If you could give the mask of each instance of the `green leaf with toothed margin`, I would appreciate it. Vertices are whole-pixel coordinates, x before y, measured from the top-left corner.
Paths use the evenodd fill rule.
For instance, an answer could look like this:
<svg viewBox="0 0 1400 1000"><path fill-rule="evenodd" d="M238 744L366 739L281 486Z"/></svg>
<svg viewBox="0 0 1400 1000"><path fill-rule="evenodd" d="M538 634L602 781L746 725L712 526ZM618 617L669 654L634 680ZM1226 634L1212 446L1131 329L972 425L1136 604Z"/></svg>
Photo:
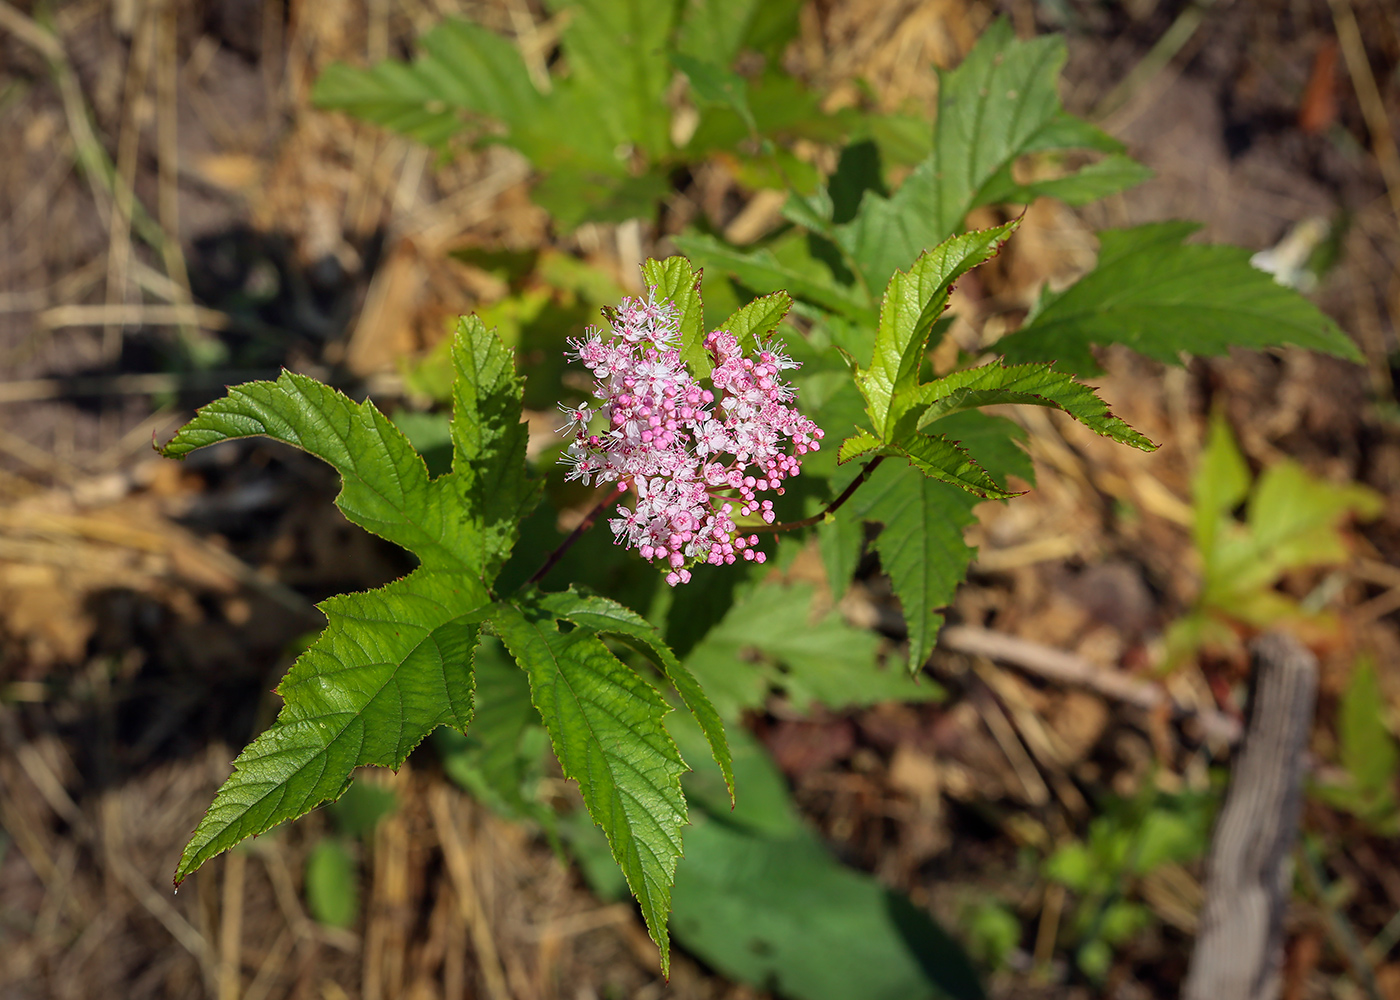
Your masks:
<svg viewBox="0 0 1400 1000"><path fill-rule="evenodd" d="M677 862L682 852L681 831L688 817L679 777L687 768L663 724L670 707L660 693L612 654L593 630L582 625L561 633L554 612L536 606L501 603L490 609L491 627L529 677L532 699L543 720L565 776L576 780L590 816L605 832L613 855L640 905L650 934L660 950L663 974L669 970L669 942L666 929Z"/></svg>
<svg viewBox="0 0 1400 1000"><path fill-rule="evenodd" d="M998 341L995 347L1011 361L1055 361L1070 370L1088 374L1100 370L1090 345L1121 344L1163 363L1181 365L1183 355L1212 356L1225 354L1233 347L1255 349L1291 345L1359 362L1363 357L1348 337L1307 299L1250 265L1250 252L1241 247L1182 243L1200 225L1177 221L1099 232L1100 252L1095 269L1061 292L1045 291L1023 327Z"/></svg>
<svg viewBox="0 0 1400 1000"><path fill-rule="evenodd" d="M822 269L800 270L784 263L768 248L749 251L735 249L711 236L700 234L674 236L673 242L690 258L732 276L754 292L763 293L783 290L795 298L810 302L860 322L866 322L874 317L868 298L860 289L838 284Z"/></svg>
<svg viewBox="0 0 1400 1000"><path fill-rule="evenodd" d="M957 487L925 476L910 465L886 461L846 505L855 517L884 525L873 545L899 599L908 629L910 671L919 671L932 652L943 618L940 609L950 604L976 552L963 540L963 533L976 519L972 511L983 499Z"/></svg>
<svg viewBox="0 0 1400 1000"><path fill-rule="evenodd" d="M838 451L837 464L843 464L855 458L872 453L883 447L883 443L864 428L857 428L856 433L842 441Z"/></svg>
<svg viewBox="0 0 1400 1000"><path fill-rule="evenodd" d="M470 659L495 574L515 539L515 522L536 496L526 479L520 385L506 348L475 319L460 324L454 344L454 470L434 480L405 437L370 402L356 403L335 390L298 374L285 373L275 382L246 383L200 410L163 450L178 459L196 448L235 438L263 435L296 446L330 463L343 479L336 503L351 521L415 554L421 564L412 574L377 590L334 597L321 604L327 628L293 666L278 689L285 703L275 722L243 752L185 850L175 876L179 881L218 853L341 794L354 767L363 764L400 765L415 745L440 724L464 730L471 717L473 682Z"/></svg>
<svg viewBox="0 0 1400 1000"><path fill-rule="evenodd" d="M1007 499L1018 494L1004 490L957 444L940 435L917 434L903 441L896 448L924 475L964 490L984 499Z"/></svg>
<svg viewBox="0 0 1400 1000"><path fill-rule="evenodd" d="M757 348L764 337L774 332L792 307L793 300L785 291L779 291L755 299L732 314L719 328L728 331L736 337L746 353Z"/></svg>
<svg viewBox="0 0 1400 1000"><path fill-rule="evenodd" d="M1038 405L1062 410L1099 434L1146 451L1155 450L1156 445L1110 412L1107 405L1092 388L1080 382L1071 374L1055 370L1048 364L1028 364L1011 366L995 361L989 364L956 372L920 386L918 400L901 418L901 429L925 426L950 414L998 404Z"/></svg>
<svg viewBox="0 0 1400 1000"><path fill-rule="evenodd" d="M874 431L883 441L890 442L901 415L918 402L920 368L926 355L928 333L947 305L953 283L964 273L994 256L1020 221L1016 219L1003 225L958 235L921 254L907 273L898 271L890 278L880 310L872 360L855 375L864 398Z"/></svg>
<svg viewBox="0 0 1400 1000"><path fill-rule="evenodd" d="M697 722L726 781L732 801L734 795L732 759L721 719L697 680L675 655L654 625L624 605L603 597L579 592L572 588L565 592L538 595L535 604L558 617L602 634L618 636L649 655L662 669Z"/></svg>
<svg viewBox="0 0 1400 1000"><path fill-rule="evenodd" d="M1005 19L993 22L956 70L941 73L931 156L919 164L890 198L867 190L854 220L838 228L837 240L859 264L868 285L875 289L924 249L956 233L972 207L1021 196L1008 188L1011 165L1021 156L1038 151L1077 148L1114 152L1122 147L1099 130L1064 113L1057 91L1058 75L1067 55L1064 38L1051 35L1020 42ZM1093 186L1095 177L1082 178L1081 189ZM1099 177L1099 189L1107 189L1105 177Z"/></svg>
<svg viewBox="0 0 1400 1000"><path fill-rule="evenodd" d="M643 278L647 285L654 288L658 297L672 299L680 313L681 357L697 378L707 378L713 366L710 356L704 345L705 334L700 289L701 274L693 269L689 260L678 255L662 260L648 259L642 266Z"/></svg>

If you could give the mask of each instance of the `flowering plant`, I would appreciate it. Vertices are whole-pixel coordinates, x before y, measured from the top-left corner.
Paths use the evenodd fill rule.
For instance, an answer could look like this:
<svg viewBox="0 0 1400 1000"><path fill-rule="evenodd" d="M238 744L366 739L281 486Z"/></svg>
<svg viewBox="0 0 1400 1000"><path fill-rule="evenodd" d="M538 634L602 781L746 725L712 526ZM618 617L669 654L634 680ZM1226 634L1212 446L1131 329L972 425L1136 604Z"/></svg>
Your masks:
<svg viewBox="0 0 1400 1000"><path fill-rule="evenodd" d="M795 391L781 373L799 367L777 344L755 344L754 356L746 357L737 337L730 330L713 330L703 342L712 362L709 390L688 370L680 354L680 313L674 302L658 298L654 287L647 299L627 298L612 315L608 339L594 329L583 339L570 341L573 357L595 374L594 392L604 427L591 430L595 410L587 403L563 408L575 437L562 459L569 467L568 477L589 484L616 483L616 496L630 488L637 498L633 506L608 522L618 542L667 568L667 584L689 583L694 562L731 566L739 558L763 564L767 554L756 549L758 535L740 528L735 519L757 517L770 526L775 520L773 501L758 495L769 492L782 497L784 480L799 473L801 455L819 449L824 432L794 407Z"/></svg>
<svg viewBox="0 0 1400 1000"><path fill-rule="evenodd" d="M327 626L278 687L286 703L274 724L245 749L184 852L177 879L233 845L341 795L359 764L398 766L433 729L469 730L493 710L486 684L528 683L514 727L543 727L565 776L575 780L667 963L667 922L688 812L679 742L709 748L732 803L735 767L723 721L762 704L767 681L731 636L702 655L705 633L724 632L738 575L763 573L762 532L816 545L838 594L870 545L900 604L905 629L899 645L913 673L929 660L946 607L975 554L962 538L978 502L1014 497L1008 476L1034 481L1016 425L983 409L1008 404L1057 408L1100 434L1147 451L1154 447L1070 371L1096 372L1095 345L1124 344L1162 361L1291 343L1356 359L1357 349L1309 303L1250 268L1246 250L1183 243L1193 226L1173 222L1102 232L1098 267L1065 289L1044 292L1021 327L957 370L930 378L928 353L957 279L998 254L1021 220L963 232L973 209L1052 196L1079 203L1120 190L1146 176L1109 136L1063 111L1055 87L1064 42L1050 37L1019 43L1006 22L996 22L958 69L943 76L929 156L889 195L875 150L848 146L831 184L792 194L783 212L793 228L743 251L699 233L672 237L685 254L642 266L648 296L626 300L608 316L608 329L571 341L571 356L592 372L595 401L566 407L568 479L609 489L571 534L554 544L555 513L533 514L546 485L528 460L516 354L476 316L462 318L451 341L451 470L434 478L408 438L377 408L296 373L236 387L201 410L162 450L170 458L225 440L263 434L330 462L344 484L336 503L349 520L413 553L418 567L384 587L323 601ZM609 577L563 560L605 510L629 492L633 499L608 521L616 542L659 567L674 590L639 591L627 608ZM873 639L841 687L838 668L804 680L807 700L892 687L876 678ZM742 77L690 58L685 73L742 117L751 116ZM1020 158L1058 150L1098 151L1104 158L1060 177L1013 170ZM740 308L706 333L695 259ZM423 79L394 72L409 123L442 100ZM671 689L695 721L667 728ZM561 566L572 572L564 590L540 588ZM838 448L820 448L826 432L842 436ZM781 506L807 516L778 522ZM724 573L730 588L700 583Z"/></svg>

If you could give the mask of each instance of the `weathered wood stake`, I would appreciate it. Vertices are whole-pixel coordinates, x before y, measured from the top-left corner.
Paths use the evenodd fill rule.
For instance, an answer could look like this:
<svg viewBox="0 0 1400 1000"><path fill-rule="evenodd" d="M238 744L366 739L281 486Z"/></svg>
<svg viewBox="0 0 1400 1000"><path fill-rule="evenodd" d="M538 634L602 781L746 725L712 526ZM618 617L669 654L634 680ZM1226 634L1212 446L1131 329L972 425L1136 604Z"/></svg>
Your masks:
<svg viewBox="0 0 1400 1000"><path fill-rule="evenodd" d="M1276 1000L1279 994L1283 949L1283 923L1291 887L1291 852L1298 828L1305 751L1313 716L1317 682L1317 661L1310 651L1289 635L1270 632L1252 644L1252 689L1247 727L1232 770L1228 791L1216 822L1207 864L1206 896L1199 931L1183 994L1184 1000Z"/></svg>

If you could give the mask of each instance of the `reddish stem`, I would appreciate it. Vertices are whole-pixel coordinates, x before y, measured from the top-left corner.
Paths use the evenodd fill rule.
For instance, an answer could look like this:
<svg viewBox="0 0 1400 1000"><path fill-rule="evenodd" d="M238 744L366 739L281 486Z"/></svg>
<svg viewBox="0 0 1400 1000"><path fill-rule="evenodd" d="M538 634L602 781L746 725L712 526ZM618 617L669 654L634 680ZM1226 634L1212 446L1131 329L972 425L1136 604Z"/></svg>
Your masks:
<svg viewBox="0 0 1400 1000"><path fill-rule="evenodd" d="M562 557L595 522L605 509L621 497L625 491L621 486L617 486L587 514L584 518L557 548L551 552L542 566L525 582L526 587L540 582Z"/></svg>
<svg viewBox="0 0 1400 1000"><path fill-rule="evenodd" d="M833 513L842 506L869 477L882 461L884 456L877 456L865 465L858 476L847 486L839 496L820 512L807 518L796 521L777 524L766 524L755 526L746 526L738 530L742 534L777 532L798 529L815 525L823 521L826 516Z"/></svg>

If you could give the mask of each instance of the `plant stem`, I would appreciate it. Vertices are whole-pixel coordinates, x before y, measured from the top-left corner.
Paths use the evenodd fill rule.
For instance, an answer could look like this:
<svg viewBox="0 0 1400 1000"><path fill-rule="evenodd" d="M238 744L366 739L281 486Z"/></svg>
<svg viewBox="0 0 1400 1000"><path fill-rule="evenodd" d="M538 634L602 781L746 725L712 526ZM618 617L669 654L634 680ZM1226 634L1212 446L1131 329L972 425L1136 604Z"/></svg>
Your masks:
<svg viewBox="0 0 1400 1000"><path fill-rule="evenodd" d="M604 510L623 495L624 491L620 486L612 489L584 518L556 549L552 551L543 564L525 583L526 587L539 583L586 531L589 530Z"/></svg>
<svg viewBox="0 0 1400 1000"><path fill-rule="evenodd" d="M884 456L877 456L865 465L858 476L848 485L838 497L819 513L797 521L745 527L739 530L741 534L777 532L798 529L818 524L828 515L833 513L842 506L869 477L882 461Z"/></svg>

